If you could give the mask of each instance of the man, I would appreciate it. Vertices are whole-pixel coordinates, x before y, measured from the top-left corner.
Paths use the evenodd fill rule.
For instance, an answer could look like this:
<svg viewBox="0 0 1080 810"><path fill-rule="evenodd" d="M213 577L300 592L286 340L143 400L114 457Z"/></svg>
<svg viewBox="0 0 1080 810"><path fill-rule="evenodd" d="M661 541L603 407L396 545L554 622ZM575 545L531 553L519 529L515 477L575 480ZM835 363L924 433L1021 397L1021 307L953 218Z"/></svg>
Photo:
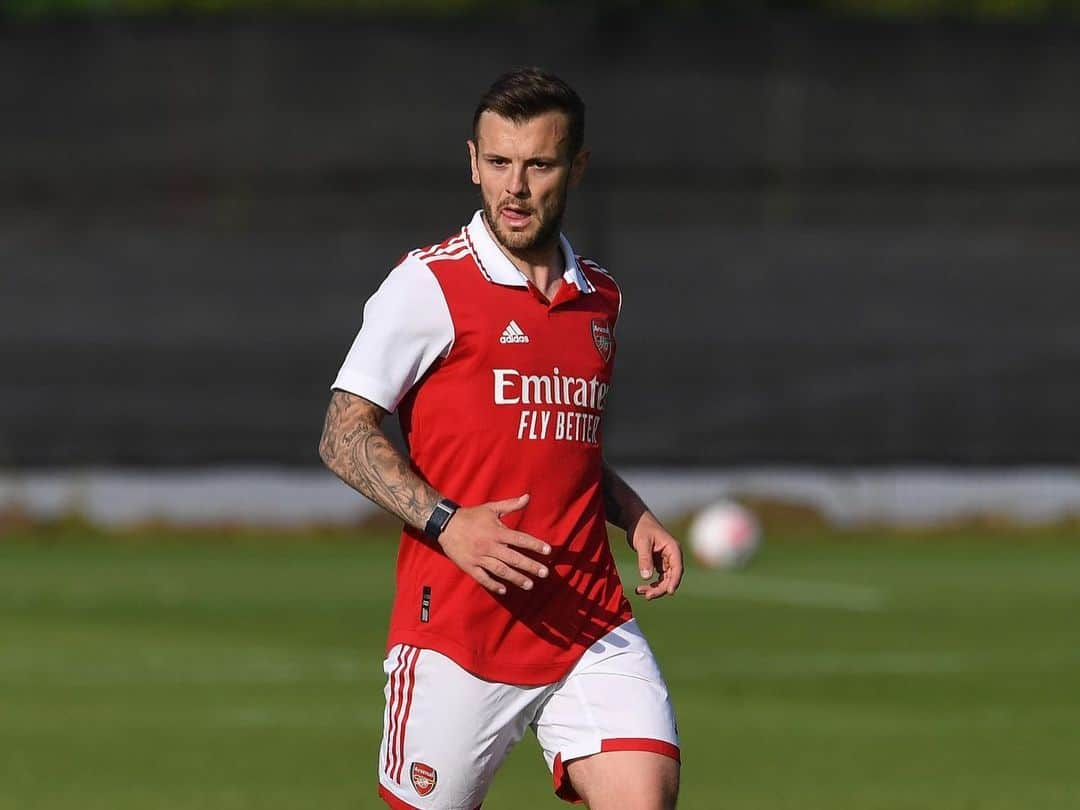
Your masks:
<svg viewBox="0 0 1080 810"><path fill-rule="evenodd" d="M649 600L674 593L683 573L680 546L601 456L601 418L610 388L621 293L607 272L575 254L560 230L568 191L580 182L590 154L584 148L584 104L564 81L534 68L505 74L482 96L468 145L473 182L480 187L483 208L457 236L405 256L365 306L362 327L334 384L319 455L339 478L404 520L388 646L379 794L393 808L477 808L506 754L530 726L538 736L560 797L600 810L661 810L675 806L679 774L677 733L666 687L623 592L606 536L605 519L626 530L645 582L635 592ZM387 413L397 410L408 449L407 460L391 445L379 425Z"/></svg>

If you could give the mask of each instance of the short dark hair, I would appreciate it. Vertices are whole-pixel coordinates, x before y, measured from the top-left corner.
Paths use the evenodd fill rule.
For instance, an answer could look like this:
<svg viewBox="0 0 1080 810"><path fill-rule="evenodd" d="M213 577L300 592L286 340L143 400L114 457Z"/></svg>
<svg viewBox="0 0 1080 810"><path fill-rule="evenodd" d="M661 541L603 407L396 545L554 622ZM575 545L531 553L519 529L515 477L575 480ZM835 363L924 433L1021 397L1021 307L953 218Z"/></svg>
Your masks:
<svg viewBox="0 0 1080 810"><path fill-rule="evenodd" d="M574 89L562 79L535 67L527 67L514 70L500 76L482 96L473 117L473 138L477 138L477 126L483 112L490 111L513 122L520 124L546 112L559 111L567 114L568 122L569 157L574 158L584 144L585 117L585 105Z"/></svg>

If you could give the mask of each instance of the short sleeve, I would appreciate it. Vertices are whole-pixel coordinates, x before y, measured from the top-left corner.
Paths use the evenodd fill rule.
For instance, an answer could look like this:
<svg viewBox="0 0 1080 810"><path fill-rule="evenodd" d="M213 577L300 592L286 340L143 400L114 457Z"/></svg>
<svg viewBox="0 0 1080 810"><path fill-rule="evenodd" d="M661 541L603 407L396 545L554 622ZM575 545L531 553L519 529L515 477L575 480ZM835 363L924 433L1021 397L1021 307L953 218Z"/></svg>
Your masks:
<svg viewBox="0 0 1080 810"><path fill-rule="evenodd" d="M410 256L395 268L366 303L361 328L348 353L332 387L360 396L390 411L396 410L400 402L440 356L448 352L453 342L454 330L450 312L440 285L430 270L419 260Z"/></svg>

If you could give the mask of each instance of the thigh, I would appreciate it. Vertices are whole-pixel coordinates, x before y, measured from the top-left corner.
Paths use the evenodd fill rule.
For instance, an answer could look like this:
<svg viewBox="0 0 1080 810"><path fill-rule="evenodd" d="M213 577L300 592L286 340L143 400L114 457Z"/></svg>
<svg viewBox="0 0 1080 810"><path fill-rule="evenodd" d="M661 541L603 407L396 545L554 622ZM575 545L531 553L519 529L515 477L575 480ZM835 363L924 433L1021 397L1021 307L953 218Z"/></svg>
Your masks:
<svg viewBox="0 0 1080 810"><path fill-rule="evenodd" d="M665 755L647 751L624 750L599 753L573 760L566 767L567 775L577 795L583 798L590 810L673 810L678 796L680 764L677 760Z"/></svg>
<svg viewBox="0 0 1080 810"><path fill-rule="evenodd" d="M668 778L673 767L677 781L679 748L675 719L667 688L651 650L635 621L631 620L597 641L543 703L534 725L552 775L557 795L571 801L581 798L574 779L583 780L595 768L568 770L568 765L584 758L608 753L633 752L659 757L654 768L647 770L661 779ZM619 763L636 757L597 757L596 763ZM656 789L662 792L663 784L657 784Z"/></svg>
<svg viewBox="0 0 1080 810"><path fill-rule="evenodd" d="M519 741L527 727L535 690L488 682L471 675L448 658L436 652L398 644L391 649L383 665L386 673L384 727L379 757L379 793L391 807L430 810L472 810L480 805L495 772L512 746Z"/></svg>

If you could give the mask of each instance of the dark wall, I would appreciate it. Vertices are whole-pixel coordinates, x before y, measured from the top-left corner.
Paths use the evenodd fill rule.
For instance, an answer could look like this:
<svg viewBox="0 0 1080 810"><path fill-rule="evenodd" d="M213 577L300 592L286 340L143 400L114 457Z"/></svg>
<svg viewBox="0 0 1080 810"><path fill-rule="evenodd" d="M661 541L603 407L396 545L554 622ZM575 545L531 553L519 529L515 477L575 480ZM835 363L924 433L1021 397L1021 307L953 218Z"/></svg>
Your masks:
<svg viewBox="0 0 1080 810"><path fill-rule="evenodd" d="M249 460L312 464L329 384L359 324L363 302L399 255L457 230L475 207L463 145L476 97L500 71L524 63L544 63L572 80L588 104L593 166L566 225L573 242L615 273L626 294L616 386L607 433L608 456L620 461L696 463L1062 462L1080 459L1080 322L1074 314L1080 286L1080 30L733 23L703 19L581 17L507 25L379 27L347 24L13 28L0 37L0 464L185 463Z"/></svg>

